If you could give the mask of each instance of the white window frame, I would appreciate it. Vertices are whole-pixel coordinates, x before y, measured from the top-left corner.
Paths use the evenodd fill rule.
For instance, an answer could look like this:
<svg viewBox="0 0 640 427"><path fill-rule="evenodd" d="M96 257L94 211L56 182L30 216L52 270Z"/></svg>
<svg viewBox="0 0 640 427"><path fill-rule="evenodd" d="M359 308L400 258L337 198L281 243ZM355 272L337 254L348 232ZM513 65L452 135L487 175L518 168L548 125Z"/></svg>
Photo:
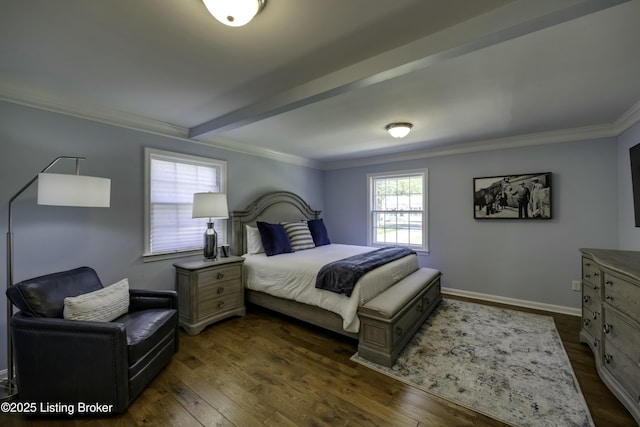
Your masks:
<svg viewBox="0 0 640 427"><path fill-rule="evenodd" d="M144 171L145 175L144 212L144 251L143 258L144 262L188 256L201 254L204 243L204 237L200 249L186 250L177 250L169 252L156 253L152 253L151 248L151 202L150 198L151 192L151 163L152 159L166 160L167 161L219 168L220 172L219 178L220 182L219 192L227 193L227 162L222 160L190 155L145 147ZM216 231L218 234L218 241L219 245L227 244L228 236L228 220L215 220L220 222L220 227L216 226ZM206 223L207 219L194 219L194 221L203 221L202 232L203 236L206 229Z"/></svg>
<svg viewBox="0 0 640 427"><path fill-rule="evenodd" d="M411 176L421 176L423 180L422 207L423 205L422 216L422 245L408 245L418 252L429 253L428 234L428 168L423 169L417 169L400 171L384 172L367 174L367 237L367 245L376 247L397 246L400 244L392 243L385 244L383 243L375 242L374 235L375 231L374 227L375 203L375 191L374 180L384 178L401 178Z"/></svg>

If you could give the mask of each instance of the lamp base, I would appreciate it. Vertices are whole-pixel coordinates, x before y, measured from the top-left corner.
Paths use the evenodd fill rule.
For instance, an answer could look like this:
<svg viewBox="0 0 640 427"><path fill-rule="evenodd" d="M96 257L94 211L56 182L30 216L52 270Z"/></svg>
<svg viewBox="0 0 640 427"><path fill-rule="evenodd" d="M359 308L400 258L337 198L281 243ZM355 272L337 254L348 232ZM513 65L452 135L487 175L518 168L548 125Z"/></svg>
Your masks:
<svg viewBox="0 0 640 427"><path fill-rule="evenodd" d="M208 260L213 260L217 259L218 254L217 241L217 234L214 229L212 222L208 222L208 227L204 234L204 258Z"/></svg>

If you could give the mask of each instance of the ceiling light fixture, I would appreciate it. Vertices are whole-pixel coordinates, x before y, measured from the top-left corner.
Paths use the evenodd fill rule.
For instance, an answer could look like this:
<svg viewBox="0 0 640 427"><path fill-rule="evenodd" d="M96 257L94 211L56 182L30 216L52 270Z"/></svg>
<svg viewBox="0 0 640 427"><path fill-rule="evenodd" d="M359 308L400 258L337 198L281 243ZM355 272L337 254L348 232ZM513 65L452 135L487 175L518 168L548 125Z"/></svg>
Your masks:
<svg viewBox="0 0 640 427"><path fill-rule="evenodd" d="M395 138L402 138L406 136L410 131L413 126L411 123L403 122L398 123L394 123L388 124L385 128L389 133L389 134Z"/></svg>
<svg viewBox="0 0 640 427"><path fill-rule="evenodd" d="M267 0L203 0L206 7L212 16L222 23L229 26L237 27L245 25L251 21L265 6Z"/></svg>

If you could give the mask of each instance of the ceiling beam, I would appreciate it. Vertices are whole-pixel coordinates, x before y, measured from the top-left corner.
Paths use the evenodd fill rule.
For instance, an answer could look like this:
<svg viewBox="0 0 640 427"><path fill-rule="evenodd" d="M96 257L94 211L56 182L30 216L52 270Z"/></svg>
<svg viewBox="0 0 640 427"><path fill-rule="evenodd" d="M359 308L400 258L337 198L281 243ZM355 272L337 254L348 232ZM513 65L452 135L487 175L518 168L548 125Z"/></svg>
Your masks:
<svg viewBox="0 0 640 427"><path fill-rule="evenodd" d="M535 2L519 1L499 9L492 13L467 21L435 34L410 43L299 86L213 119L189 129L189 138L216 136L237 128L342 94L384 82L481 49L581 17L631 0L539 0Z"/></svg>

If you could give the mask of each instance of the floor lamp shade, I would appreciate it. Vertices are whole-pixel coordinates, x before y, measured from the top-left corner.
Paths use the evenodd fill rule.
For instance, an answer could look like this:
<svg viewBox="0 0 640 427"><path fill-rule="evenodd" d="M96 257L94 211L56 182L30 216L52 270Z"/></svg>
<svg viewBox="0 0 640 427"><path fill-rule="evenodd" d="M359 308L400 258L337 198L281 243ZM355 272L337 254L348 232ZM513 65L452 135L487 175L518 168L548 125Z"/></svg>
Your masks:
<svg viewBox="0 0 640 427"><path fill-rule="evenodd" d="M111 179L79 175L40 173L38 176L38 189L37 204L42 205L66 206L85 207L110 207L110 191Z"/></svg>

